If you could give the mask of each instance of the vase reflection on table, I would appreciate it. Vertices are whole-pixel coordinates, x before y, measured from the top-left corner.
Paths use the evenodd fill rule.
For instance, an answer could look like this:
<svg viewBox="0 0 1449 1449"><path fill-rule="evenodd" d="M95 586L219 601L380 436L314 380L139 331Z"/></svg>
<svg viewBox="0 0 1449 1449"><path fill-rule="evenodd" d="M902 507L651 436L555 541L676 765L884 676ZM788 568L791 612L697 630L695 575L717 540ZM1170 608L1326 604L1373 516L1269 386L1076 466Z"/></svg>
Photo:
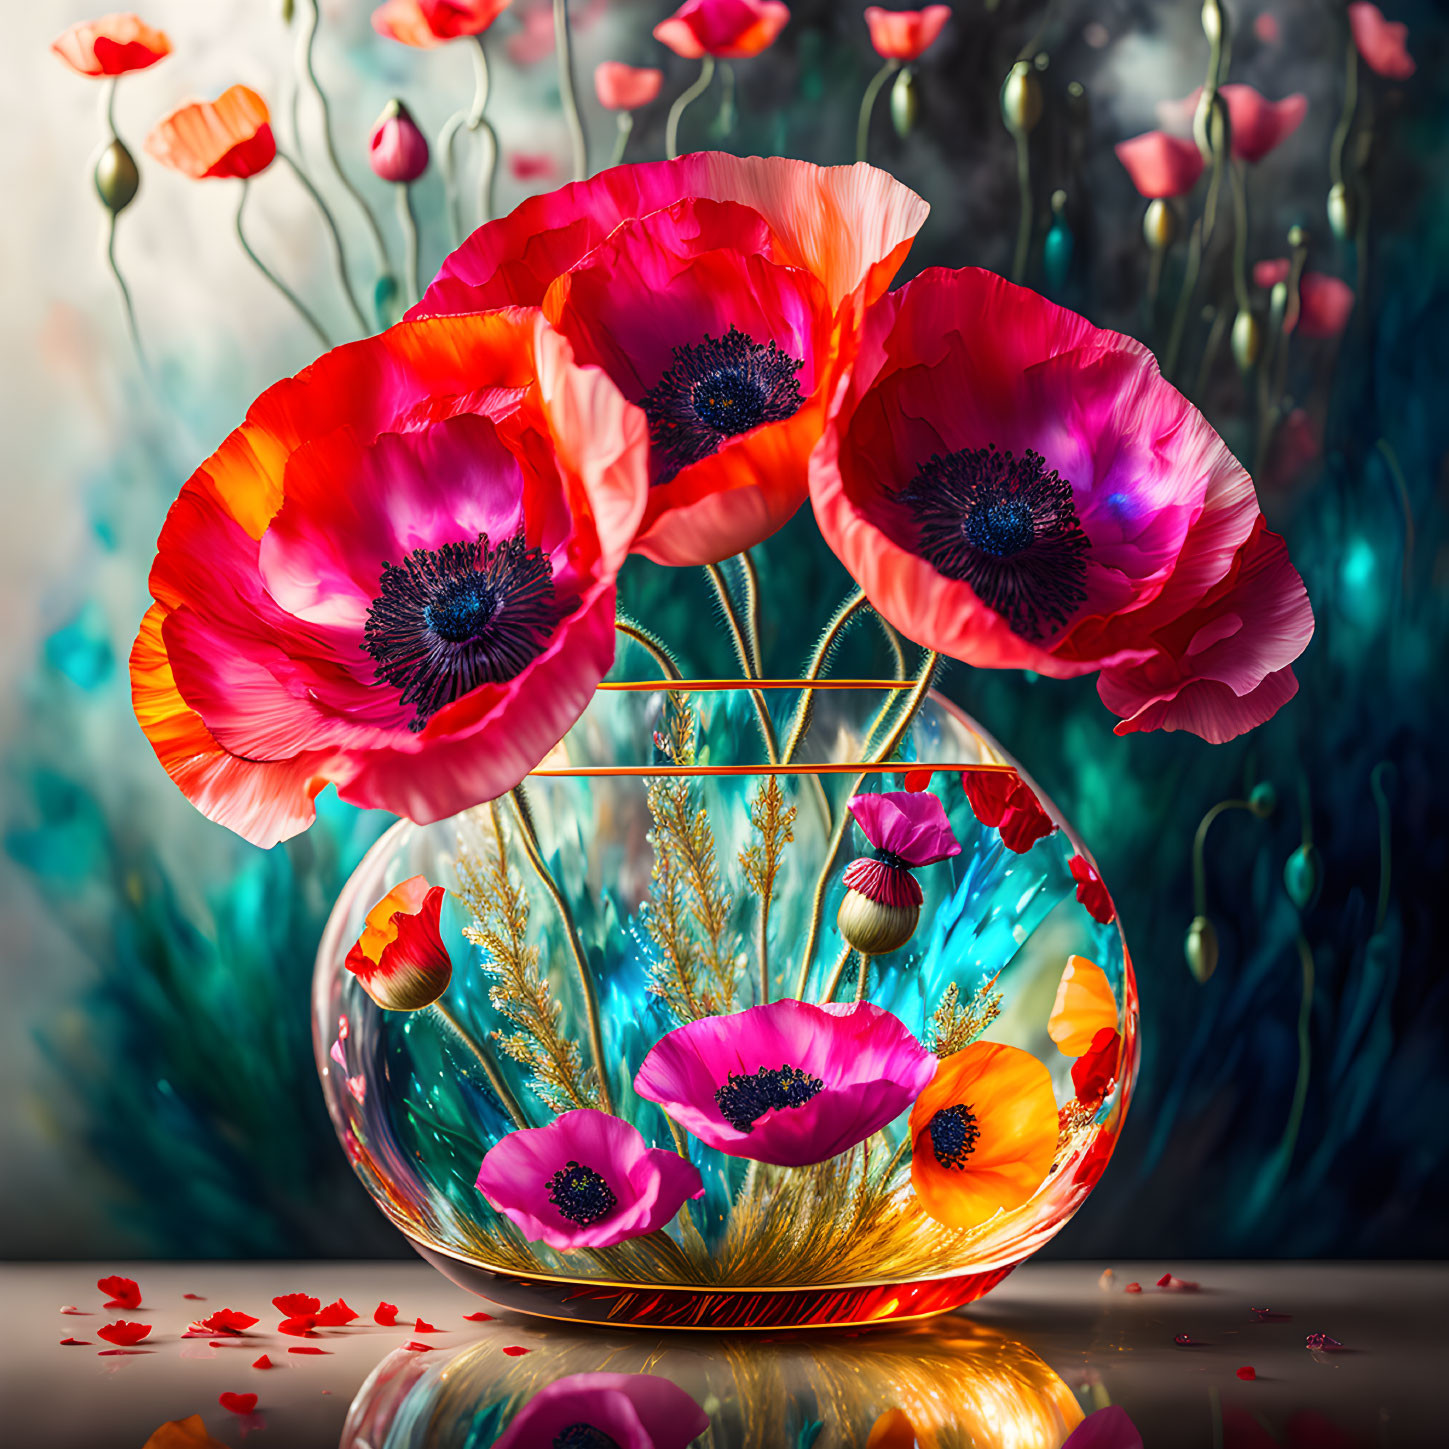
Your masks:
<svg viewBox="0 0 1449 1449"><path fill-rule="evenodd" d="M1111 903L1085 853L987 735L946 701L901 681L739 685L643 681L607 687L519 793L433 826L398 825L375 847L340 898L319 954L313 1009L317 1057L334 1122L349 1157L374 1198L420 1252L456 1281L514 1309L561 1319L692 1328L774 1328L868 1323L938 1314L980 1296L1063 1225L1102 1173L1126 1107L1136 1058L1136 988ZM452 959L451 981L434 1006L384 1011L343 963L379 900L417 875L449 891L439 934ZM862 910L899 914L918 911L901 942L862 934Z"/></svg>

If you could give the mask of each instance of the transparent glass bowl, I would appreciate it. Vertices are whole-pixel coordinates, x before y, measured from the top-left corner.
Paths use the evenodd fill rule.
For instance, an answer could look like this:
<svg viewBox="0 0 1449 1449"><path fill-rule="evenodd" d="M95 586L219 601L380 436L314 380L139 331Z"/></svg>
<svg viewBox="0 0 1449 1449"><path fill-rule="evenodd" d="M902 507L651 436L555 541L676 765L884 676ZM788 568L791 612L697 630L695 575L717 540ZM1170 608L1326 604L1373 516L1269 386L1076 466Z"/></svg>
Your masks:
<svg viewBox="0 0 1449 1449"><path fill-rule="evenodd" d="M944 698L913 699L908 684L865 681L732 683L606 684L569 735L521 788L525 815L511 797L426 828L400 822L377 843L340 894L320 948L314 984L314 1040L319 1071L338 1137L369 1193L420 1253L453 1279L500 1305L553 1318L633 1326L778 1329L928 1317L978 1298L1060 1229L1101 1176L1127 1105L1137 1058L1137 999L1130 961L1117 924L1101 925L1078 900L1070 860L1087 852L1042 796L1037 799L1061 828L1017 854L971 811L962 776L1014 768L1000 746ZM925 896L918 928L902 948L871 958L863 997L895 1014L928 1048L936 1049L943 1002L990 1019L985 1038L1029 1051L1048 1067L1062 1120L1056 1158L1031 1199L968 1230L948 1229L922 1213L911 1188L907 1116L826 1167L766 1168L685 1138L631 1086L645 1053L680 1021L656 986L667 961L655 874L660 811L706 827L671 868L686 874L712 861L726 967L712 989L734 1011L757 1004L761 988L760 902L740 855L764 840L751 812L775 781L779 810L794 810L790 842L781 842L763 938L771 998L855 999L861 974L836 925L845 865L870 850L845 808L851 794L920 785L925 768L963 850L915 873ZM524 1117L538 1127L578 1101L546 1079L584 1081L601 1066L612 1109L662 1149L684 1145L707 1190L664 1229L671 1243L561 1252L524 1238L474 1186L483 1156ZM439 1004L414 1013L382 1011L342 965L369 911L398 882L418 874L450 890L442 924L455 969ZM1086 957L1104 971L1117 1005L1115 1081L1101 1101L1077 1102L1071 1067L1046 1027L1070 955ZM516 903L526 904L523 958L501 964L463 933L499 907L500 861ZM538 1028L543 986L552 1024Z"/></svg>

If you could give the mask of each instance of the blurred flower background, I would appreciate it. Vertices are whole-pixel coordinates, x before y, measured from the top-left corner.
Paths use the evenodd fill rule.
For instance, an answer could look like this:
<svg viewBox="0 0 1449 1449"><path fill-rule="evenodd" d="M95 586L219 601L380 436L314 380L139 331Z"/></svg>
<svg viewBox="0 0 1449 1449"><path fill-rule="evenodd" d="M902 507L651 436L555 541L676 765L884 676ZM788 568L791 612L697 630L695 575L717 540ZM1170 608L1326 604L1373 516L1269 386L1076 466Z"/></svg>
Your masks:
<svg viewBox="0 0 1449 1449"><path fill-rule="evenodd" d="M1437 916L1445 872L1443 732L1449 355L1449 20L1432 0L1392 0L1408 46L1362 6L1327 0L1232 0L1231 80L1260 94L1227 93L1248 221L1241 260L1210 248L1191 304L1177 305L1208 183L1189 136L1210 53L1197 0L961 0L929 44L875 47L861 6L804 0L758 53L733 58L654 39L664 0L573 0L574 71L593 166L663 155L672 104L707 71L713 79L677 120L679 147L853 161L866 87L880 80L862 132L866 152L932 204L900 280L930 265L991 267L1148 343L1254 474L1270 526L1285 533L1318 615L1297 698L1260 731L1217 748L1184 733L1116 738L1090 679L1046 685L1025 674L953 669L943 686L1001 738L1072 819L1097 856L1134 953L1144 1010L1142 1078L1121 1145L1099 1190L1049 1251L1058 1255L1435 1255L1449 1198L1441 1125L1449 1114L1449 993ZM20 1108L0 1120L0 1249L14 1256L401 1254L405 1250L355 1184L325 1118L306 1033L312 952L337 889L386 821L322 798L317 828L264 853L196 814L161 772L132 717L123 660L146 602L146 572L166 504L262 389L316 355L313 331L235 244L236 181L198 181L149 159L141 143L168 112L244 84L265 100L282 154L300 158L336 219L364 314L390 305L358 194L371 206L406 298L407 215L417 215L424 285L451 246L438 155L416 180L417 145L392 126L381 171L368 154L388 102L399 96L428 142L475 95L475 41L401 45L375 29L368 0L149 0L142 18L169 35L173 53L118 86L113 117L143 177L115 235L152 381L134 360L91 179L106 89L48 54L51 40L91 12L72 0L36 0L8 17L3 110L5 349L0 421L6 443L0 720L4 759L0 1091ZM576 142L560 103L550 0L516 0L487 27L488 120L496 134L495 215L570 178ZM336 341L358 334L322 212L291 168L271 163L249 183L246 238ZM766 595L799 603L767 615L772 673L791 674L847 581L803 519L761 551ZM624 608L679 636L708 604L699 584L630 567L621 580ZM329 164L321 109L299 57L318 18L313 53L348 191ZM475 179L486 132L458 137L459 174ZM1300 311L1275 311L1275 289L1301 273ZM691 662L699 674L729 672L709 640ZM594 80L601 61L663 72L662 86L618 70ZM1349 73L1358 92L1352 127L1342 124ZM1348 65L1350 16L1367 64Z"/></svg>

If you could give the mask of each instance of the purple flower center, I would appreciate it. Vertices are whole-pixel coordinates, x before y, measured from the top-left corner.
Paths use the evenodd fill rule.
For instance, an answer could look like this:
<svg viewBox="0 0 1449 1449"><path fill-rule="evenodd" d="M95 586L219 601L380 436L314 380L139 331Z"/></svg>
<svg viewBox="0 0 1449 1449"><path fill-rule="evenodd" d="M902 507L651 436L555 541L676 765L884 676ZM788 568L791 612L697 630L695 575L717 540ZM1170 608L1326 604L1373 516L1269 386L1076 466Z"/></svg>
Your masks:
<svg viewBox="0 0 1449 1449"><path fill-rule="evenodd" d="M939 1165L949 1170L962 1170L975 1147L980 1131L979 1124L969 1106L957 1104L937 1111L928 1124L933 1152Z"/></svg>
<svg viewBox="0 0 1449 1449"><path fill-rule="evenodd" d="M1037 642L1063 626L1086 599L1085 579L1090 542L1078 519L1070 484L1045 467L1043 457L1028 449L1020 460L993 447L932 456L898 495L918 523L918 552L944 576L964 582L1019 635Z"/></svg>
<svg viewBox="0 0 1449 1449"><path fill-rule="evenodd" d="M548 1180L549 1199L564 1218L580 1226L589 1226L609 1216L617 1205L617 1198L603 1177L596 1171L571 1159L565 1166Z"/></svg>
<svg viewBox="0 0 1449 1449"><path fill-rule="evenodd" d="M700 343L675 347L673 364L639 403L649 421L651 447L665 466L656 483L668 482L681 470L716 452L727 438L794 416L804 401L796 374L804 364L781 350L775 342L759 344L733 326L720 340L706 335Z"/></svg>
<svg viewBox="0 0 1449 1449"><path fill-rule="evenodd" d="M364 631L363 649L376 661L376 680L402 688L401 703L417 706L410 730L420 732L434 713L482 684L499 684L515 677L541 652L560 615L550 560L537 548L528 548L521 533L492 548L486 535L434 549L415 549L398 565L384 562L379 594L370 607Z"/></svg>
<svg viewBox="0 0 1449 1449"><path fill-rule="evenodd" d="M603 1431L592 1425L582 1422L578 1422L565 1427L552 1441L553 1449L619 1449L618 1441Z"/></svg>
<svg viewBox="0 0 1449 1449"><path fill-rule="evenodd" d="M738 1132L750 1132L755 1122L769 1111L802 1107L823 1089L822 1079L807 1075L800 1067L782 1066L778 1068L762 1068L750 1075L730 1074L726 1083L715 1091L715 1101L726 1121Z"/></svg>

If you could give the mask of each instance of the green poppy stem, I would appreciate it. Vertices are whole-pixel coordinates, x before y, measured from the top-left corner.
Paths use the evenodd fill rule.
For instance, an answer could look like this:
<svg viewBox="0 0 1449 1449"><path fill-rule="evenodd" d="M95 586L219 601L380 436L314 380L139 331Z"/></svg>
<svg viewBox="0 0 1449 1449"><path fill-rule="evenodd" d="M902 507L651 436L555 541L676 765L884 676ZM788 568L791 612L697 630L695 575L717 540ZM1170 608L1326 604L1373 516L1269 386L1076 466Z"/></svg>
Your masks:
<svg viewBox="0 0 1449 1449"><path fill-rule="evenodd" d="M700 74L694 83L681 94L672 105L667 117L665 150L666 158L672 160L678 157L678 134L681 119L685 110L708 89L715 71L715 61L713 55L705 54L701 60Z"/></svg>
<svg viewBox="0 0 1449 1449"><path fill-rule="evenodd" d="M315 334L324 350L330 350L332 342L318 321L297 296L258 256L245 235L243 220L245 207L250 191L251 178L244 178L241 184L241 191L235 218L235 232L243 251L262 275L293 307Z"/></svg>
<svg viewBox="0 0 1449 1449"><path fill-rule="evenodd" d="M497 135L484 117L492 85L482 35L475 37L476 46L470 49L474 72L474 94L468 107L458 110L445 122L438 135L437 146L441 173L444 181L446 207L453 247L459 246L463 238L463 224L454 150L457 134L464 126L471 133L481 131L490 148L482 176L483 221L491 220L493 197L493 182L498 152Z"/></svg>
<svg viewBox="0 0 1449 1449"><path fill-rule="evenodd" d="M570 135L573 163L573 179L580 182L588 176L588 145L579 110L573 71L571 40L566 0L553 0L553 14L555 41L557 53L560 91L565 120Z"/></svg>
<svg viewBox="0 0 1449 1449"><path fill-rule="evenodd" d="M859 164L868 161L868 147L870 123L880 90L900 67L901 62L896 59L888 59L872 78L865 91L859 113L856 140L856 159Z"/></svg>
<svg viewBox="0 0 1449 1449"><path fill-rule="evenodd" d="M632 113L627 111L620 111L617 116L617 125L618 133L614 149L609 162L610 167L622 164L633 128L634 120Z"/></svg>
<svg viewBox="0 0 1449 1449"><path fill-rule="evenodd" d="M410 183L403 182L396 185L399 224L403 234L405 255L404 278L408 291L409 303L415 305L421 298L420 253L418 229L415 209L413 204Z"/></svg>
<svg viewBox="0 0 1449 1449"><path fill-rule="evenodd" d="M440 999L432 1003L432 1009L448 1027L453 1035L475 1059L483 1070L490 1086L508 1115L519 1129L527 1129L533 1125L526 1112L500 1072L491 1054L484 1049L462 1025Z"/></svg>
<svg viewBox="0 0 1449 1449"><path fill-rule="evenodd" d="M347 269L342 239L334 217L317 189L301 166L289 154L279 151L279 155L318 208L330 237L336 270L349 307L360 330L366 336L372 329L355 296Z"/></svg>
<svg viewBox="0 0 1449 1449"><path fill-rule="evenodd" d="M116 239L117 213L108 211L106 235L106 255L108 266L114 278L120 293L130 339L139 366L146 377L150 377L150 366L141 339L131 293L117 260L115 247Z"/></svg>

